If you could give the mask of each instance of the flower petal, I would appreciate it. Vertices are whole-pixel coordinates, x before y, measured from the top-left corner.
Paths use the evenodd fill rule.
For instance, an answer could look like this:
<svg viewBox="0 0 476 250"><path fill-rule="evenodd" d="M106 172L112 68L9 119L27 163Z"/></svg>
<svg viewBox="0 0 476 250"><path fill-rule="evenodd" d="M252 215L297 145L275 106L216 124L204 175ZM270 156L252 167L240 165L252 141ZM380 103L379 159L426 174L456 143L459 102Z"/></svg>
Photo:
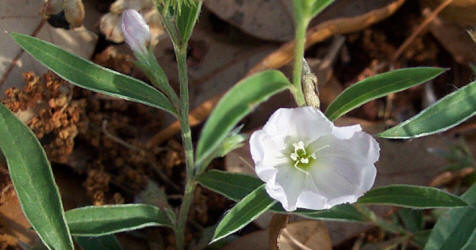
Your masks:
<svg viewBox="0 0 476 250"><path fill-rule="evenodd" d="M315 164L310 170L317 192L328 199L326 207L331 207L335 205L347 202L351 203L356 201L362 195L371 188L374 182L376 174L376 169L373 163L378 160L379 154L379 147L376 141L369 135L363 132L355 132L351 138L343 140L336 136L327 136L319 139L309 146L318 152L315 152L317 158Z"/></svg>
<svg viewBox="0 0 476 250"><path fill-rule="evenodd" d="M347 159L339 158L335 158L331 159L328 158L324 159L318 159L316 165L311 168L310 172L317 190L320 194L330 200L335 199L339 197L361 193L360 187L361 179L361 165L357 162L353 162Z"/></svg>
<svg viewBox="0 0 476 250"><path fill-rule="evenodd" d="M374 183L376 176L377 171L376 167L372 165L372 166L367 167L363 168L362 177L361 181L360 190L364 193L371 189L371 188L374 184Z"/></svg>
<svg viewBox="0 0 476 250"><path fill-rule="evenodd" d="M356 132L360 132L362 130L360 125L356 124L358 125L347 126L339 127L333 126L332 133L334 135L340 139L348 139L352 137Z"/></svg>
<svg viewBox="0 0 476 250"><path fill-rule="evenodd" d="M301 107L296 109L282 108L278 109L270 118L263 129L267 134L279 136L279 141L276 137L276 143L283 144L287 143L287 139L290 137L294 140L302 140L306 145L320 137L332 133L332 124L321 111L312 107Z"/></svg>
<svg viewBox="0 0 476 250"><path fill-rule="evenodd" d="M262 130L258 130L253 133L250 138L250 150L252 158L255 163L255 170L259 178L266 182L275 175L274 173L278 170L275 168L283 164L288 164L288 160L284 157L279 149L279 145L275 144L271 137Z"/></svg>
<svg viewBox="0 0 476 250"><path fill-rule="evenodd" d="M299 196L297 202L297 207L302 208L317 210L323 209L327 208L327 198L326 198L318 193L311 175L307 175L306 177L304 190Z"/></svg>
<svg viewBox="0 0 476 250"><path fill-rule="evenodd" d="M323 137L315 141L309 145L310 150L318 156L321 155L321 158L336 156L345 156L349 158L353 158L357 161L375 163L379 158L379 154L380 148L376 140L371 136L364 132L355 132L351 138L345 139L340 139L339 137L331 135Z"/></svg>
<svg viewBox="0 0 476 250"><path fill-rule="evenodd" d="M328 199L326 207L331 207L335 205L347 202L351 203L354 202L367 191L371 188L375 180L376 169L373 163L378 157L378 147L366 146L359 143L362 139L361 137L371 137L365 134L358 137L356 133L351 139L345 140L340 140L334 137L326 137L326 143L330 143L328 147L321 150L317 153L317 159L315 164L310 170L317 192ZM361 155L363 148L367 148L366 151L373 153Z"/></svg>
<svg viewBox="0 0 476 250"><path fill-rule="evenodd" d="M298 197L302 192L304 187L306 175L295 168L291 166L281 166L276 173L273 179L269 180L266 184L266 190L269 195L280 202L286 211L292 211L296 210Z"/></svg>
<svg viewBox="0 0 476 250"><path fill-rule="evenodd" d="M147 53L147 47L150 41L150 32L149 27L140 13L133 9L126 9L122 14L121 21L121 27L125 41L130 46L133 51L140 53Z"/></svg>

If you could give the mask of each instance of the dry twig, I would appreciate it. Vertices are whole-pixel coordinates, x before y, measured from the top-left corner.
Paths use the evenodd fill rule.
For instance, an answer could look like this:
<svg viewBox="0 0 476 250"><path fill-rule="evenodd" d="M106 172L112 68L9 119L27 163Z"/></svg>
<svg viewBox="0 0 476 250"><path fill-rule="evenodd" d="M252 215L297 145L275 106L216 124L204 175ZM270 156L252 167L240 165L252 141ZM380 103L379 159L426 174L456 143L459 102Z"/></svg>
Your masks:
<svg viewBox="0 0 476 250"><path fill-rule="evenodd" d="M421 34L426 27L431 23L442 10L450 4L453 0L445 0L447 1L443 2L428 16L425 19L413 32L410 37L407 38L394 54L391 60L390 66L391 65L393 65L396 61L410 44L414 41L416 37Z"/></svg>

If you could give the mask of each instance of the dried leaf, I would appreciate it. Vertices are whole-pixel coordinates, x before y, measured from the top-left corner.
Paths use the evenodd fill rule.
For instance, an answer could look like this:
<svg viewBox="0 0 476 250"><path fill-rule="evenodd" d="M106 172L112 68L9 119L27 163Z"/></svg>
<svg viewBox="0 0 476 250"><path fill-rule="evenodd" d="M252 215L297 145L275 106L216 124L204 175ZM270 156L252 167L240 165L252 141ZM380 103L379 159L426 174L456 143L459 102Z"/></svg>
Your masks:
<svg viewBox="0 0 476 250"><path fill-rule="evenodd" d="M278 238L278 246L280 250L299 250L303 249L308 250L308 249L319 250L331 250L332 246L329 234L327 229L324 223L320 221L312 220L304 220L289 224L282 230L280 235Z"/></svg>
<svg viewBox="0 0 476 250"><path fill-rule="evenodd" d="M474 25L476 22L476 15L473 13L476 13L476 0L454 0L439 14L444 20L463 25ZM422 6L426 6L430 7L434 9L446 0L421 0Z"/></svg>
<svg viewBox="0 0 476 250"><path fill-rule="evenodd" d="M239 1L233 0L208 0L204 2L206 7L221 18L244 31L245 32L261 39L276 41L291 41L294 37L292 0L243 0ZM340 0L325 9L312 24L313 25L330 20L351 18L355 18L359 16L384 7L401 1L397 0ZM362 22L354 22L354 20L347 20L347 26L366 25Z"/></svg>
<svg viewBox="0 0 476 250"><path fill-rule="evenodd" d="M26 53L25 54L10 36L9 32L13 32L24 33L35 36L44 40L52 42L63 48L83 57L88 58L92 55L97 40L97 36L83 27L72 30L66 30L59 28L54 28L45 21L42 16L38 14L43 7L43 1L15 0L17 1L9 1L0 8L0 31L0 45L2 49L0 53L0 93L3 94L4 90L15 85L19 89L23 84L22 72L34 70L36 74L42 74L46 72L46 68Z"/></svg>
<svg viewBox="0 0 476 250"><path fill-rule="evenodd" d="M467 65L469 63L476 64L476 44L468 34L465 29L465 28L459 25L449 23L437 17L433 21L429 26L430 31L451 54L455 60L459 63Z"/></svg>
<svg viewBox="0 0 476 250"><path fill-rule="evenodd" d="M294 38L293 16L292 1L288 0L284 1L278 0L264 1L266 0L243 0L239 1L233 0L208 0L203 2L206 7L221 18L227 21L247 33L262 39L278 41L288 41Z"/></svg>
<svg viewBox="0 0 476 250"><path fill-rule="evenodd" d="M270 222L269 227L269 236L268 234L269 246L270 250L278 250L278 239L280 235L283 228L285 228L288 222L289 217L288 215L278 214L274 214Z"/></svg>
<svg viewBox="0 0 476 250"><path fill-rule="evenodd" d="M262 240L267 238L268 234L268 230L260 230L262 231L257 231L246 235L234 241L223 248L223 250L241 250L245 249L262 250L268 250L268 243L266 240Z"/></svg>
<svg viewBox="0 0 476 250"><path fill-rule="evenodd" d="M85 16L85 13L84 6L81 0L65 0L63 6L65 14L65 17L69 24L70 24L70 28L75 28L80 27Z"/></svg>

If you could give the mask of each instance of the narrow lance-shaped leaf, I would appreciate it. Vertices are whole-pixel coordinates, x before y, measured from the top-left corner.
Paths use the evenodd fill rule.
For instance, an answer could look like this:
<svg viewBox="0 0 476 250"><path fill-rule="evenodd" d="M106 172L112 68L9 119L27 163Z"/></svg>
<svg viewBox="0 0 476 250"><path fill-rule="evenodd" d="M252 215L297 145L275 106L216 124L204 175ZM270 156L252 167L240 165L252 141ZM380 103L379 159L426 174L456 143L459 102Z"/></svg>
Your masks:
<svg viewBox="0 0 476 250"><path fill-rule="evenodd" d="M429 67L417 67L415 68L400 69L376 75L365 79L359 82L354 84L346 89L330 104L325 113L330 120L334 120L354 109L368 102L386 95L404 90L417 85L423 83L436 77L445 71L446 69Z"/></svg>
<svg viewBox="0 0 476 250"><path fill-rule="evenodd" d="M391 185L375 188L369 191L357 201L358 203L363 204L390 205L395 206L424 209L433 208L456 207L463 207L467 205L461 198L436 188L430 187L407 185L402 185L398 184L396 185Z"/></svg>
<svg viewBox="0 0 476 250"><path fill-rule="evenodd" d="M7 109L4 105L0 104L0 148L6 158L11 178L24 214L45 245L50 249L73 249L73 243L66 222L63 208L57 186L56 186L49 162L43 149L33 133Z"/></svg>
<svg viewBox="0 0 476 250"><path fill-rule="evenodd" d="M327 7L335 1L333 0L314 0L313 5L312 3L311 13L311 17L314 17L324 10Z"/></svg>
<svg viewBox="0 0 476 250"><path fill-rule="evenodd" d="M200 176L197 180L201 185L230 199L234 201L239 201L254 190L263 184L264 182L257 178L249 175L226 172L226 171L213 170L209 170Z"/></svg>
<svg viewBox="0 0 476 250"><path fill-rule="evenodd" d="M276 203L276 201L269 197L266 192L264 183L245 197L232 208L219 223L216 229L213 237L212 242L219 240L239 230L247 225L263 213L267 211L270 207Z"/></svg>
<svg viewBox="0 0 476 250"><path fill-rule="evenodd" d="M401 221L402 221L402 225L410 231L410 232L415 233L420 231L424 229L423 211L422 210L418 210L406 208L402 208L397 211L397 214Z"/></svg>
<svg viewBox="0 0 476 250"><path fill-rule="evenodd" d="M75 85L87 89L115 97L137 102L164 110L175 115L174 108L166 97L156 89L139 80L103 67L64 50L48 42L24 34L12 33L11 35L16 42L26 51L36 59L58 75Z"/></svg>
<svg viewBox="0 0 476 250"><path fill-rule="evenodd" d="M354 222L358 222L363 223L368 221L353 205L349 204L340 204L342 205L337 205L329 209L321 210L317 210L315 211L311 210L299 209L292 213L302 217L311 219L322 220L339 221ZM280 209L284 211L282 207L280 205ZM275 209L271 211L276 211Z"/></svg>
<svg viewBox="0 0 476 250"><path fill-rule="evenodd" d="M475 249L476 243L476 185L474 185L460 197L467 202L470 206L462 208L451 209L441 216L433 228L424 250L436 250L457 249L470 250Z"/></svg>
<svg viewBox="0 0 476 250"><path fill-rule="evenodd" d="M423 230L418 232L413 235L412 240L415 244L421 248L423 248L428 240L431 233L431 230L429 229L425 230Z"/></svg>
<svg viewBox="0 0 476 250"><path fill-rule="evenodd" d="M385 138L414 138L433 134L444 131L458 125L476 114L476 81L471 83L448 95L408 120L398 125L379 134L378 136Z"/></svg>
<svg viewBox="0 0 476 250"><path fill-rule="evenodd" d="M263 184L261 180L255 177L247 175L232 173L216 170L210 170L203 174L198 178L198 182L203 186L228 198L235 201L239 201L254 190ZM342 221L365 222L365 218L352 206L348 204L342 204L329 209L316 211L312 210L299 209L292 213L306 218L326 220ZM280 203L277 203L269 209L270 211L278 213L287 213L282 207Z"/></svg>
<svg viewBox="0 0 476 250"><path fill-rule="evenodd" d="M119 242L115 236L113 235L104 235L106 236L94 237L80 237L82 236L75 237L75 240L78 244L83 250L122 250L122 248Z"/></svg>
<svg viewBox="0 0 476 250"><path fill-rule="evenodd" d="M253 110L256 106L265 101L273 95L291 86L287 78L281 72L274 70L262 72L246 78L238 83L226 93L212 112L203 129L200 138L198 142L196 156L198 162L202 161L216 148L239 121Z"/></svg>
<svg viewBox="0 0 476 250"><path fill-rule="evenodd" d="M134 230L150 226L161 226L172 227L172 224L165 213L155 206L142 204L128 204L126 205L90 206L88 206L66 211L66 218L72 234L78 236L99 236L121 232Z"/></svg>
<svg viewBox="0 0 476 250"><path fill-rule="evenodd" d="M191 1L191 3L183 5L181 10L178 14L177 19L177 28L180 34L182 46L188 43L190 37L201 10L202 1Z"/></svg>

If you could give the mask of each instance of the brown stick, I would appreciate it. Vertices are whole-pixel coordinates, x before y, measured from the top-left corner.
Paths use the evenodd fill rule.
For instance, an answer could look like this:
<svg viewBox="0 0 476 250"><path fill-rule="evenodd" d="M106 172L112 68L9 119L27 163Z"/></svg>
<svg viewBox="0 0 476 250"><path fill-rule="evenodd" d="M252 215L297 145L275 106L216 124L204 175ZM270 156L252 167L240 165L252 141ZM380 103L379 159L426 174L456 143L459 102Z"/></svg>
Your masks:
<svg viewBox="0 0 476 250"><path fill-rule="evenodd" d="M416 38L418 35L422 33L424 29L428 26L441 11L453 1L454 0L445 0L447 1L441 3L418 27L414 30L410 37L407 38L404 42L398 49L392 57L390 65L393 65L396 61L407 48Z"/></svg>
<svg viewBox="0 0 476 250"><path fill-rule="evenodd" d="M308 30L306 37L306 49L314 44L322 41L336 34L343 34L357 31L363 29L384 19L393 14L406 0L397 0L380 9L373 10L360 16L348 18L340 18L324 22L317 25ZM294 51L295 43L292 41L283 45L277 50L266 57L251 69L246 76L265 70L279 68L292 61ZM197 125L206 119L221 98L222 94L212 98L201 104L189 114L190 126ZM149 140L147 146L154 147L160 144L180 131L180 126L177 121L160 131Z"/></svg>

